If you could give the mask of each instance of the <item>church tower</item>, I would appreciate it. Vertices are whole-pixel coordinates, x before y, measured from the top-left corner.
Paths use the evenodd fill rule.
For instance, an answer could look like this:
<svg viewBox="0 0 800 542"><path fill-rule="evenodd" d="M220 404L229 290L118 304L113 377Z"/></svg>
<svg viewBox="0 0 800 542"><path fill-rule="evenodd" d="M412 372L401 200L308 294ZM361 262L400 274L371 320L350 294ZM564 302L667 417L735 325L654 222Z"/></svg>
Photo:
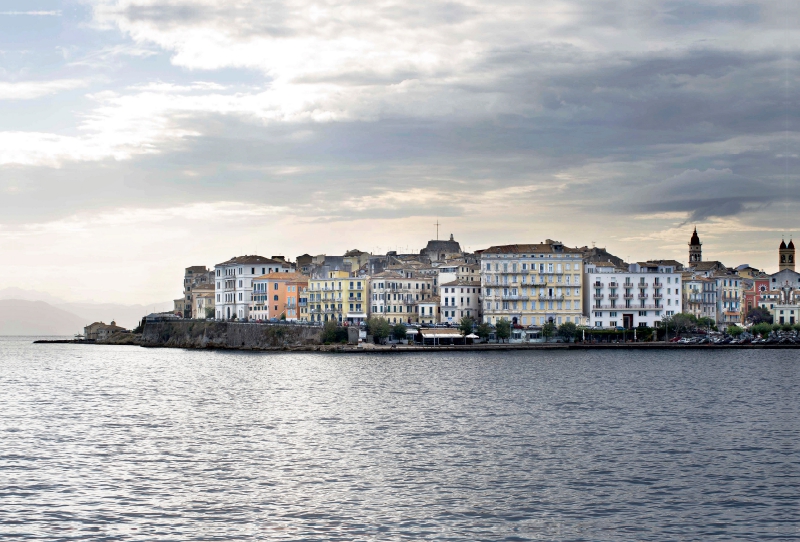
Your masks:
<svg viewBox="0 0 800 542"><path fill-rule="evenodd" d="M779 249L779 271L788 270L795 271L795 248L792 240L790 239L788 246L782 239Z"/></svg>
<svg viewBox="0 0 800 542"><path fill-rule="evenodd" d="M695 226L693 234L689 243L689 266L691 267L698 263L702 261L702 254L701 243L698 236L697 231Z"/></svg>

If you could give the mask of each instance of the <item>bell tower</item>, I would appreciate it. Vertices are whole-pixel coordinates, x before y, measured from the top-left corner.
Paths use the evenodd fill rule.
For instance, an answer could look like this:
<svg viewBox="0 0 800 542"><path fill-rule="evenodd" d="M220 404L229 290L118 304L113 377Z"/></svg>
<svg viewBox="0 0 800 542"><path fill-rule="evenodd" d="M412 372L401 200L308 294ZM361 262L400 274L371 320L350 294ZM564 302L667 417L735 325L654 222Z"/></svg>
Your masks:
<svg viewBox="0 0 800 542"><path fill-rule="evenodd" d="M702 244L699 239L697 232L696 227L695 228L693 234L689 243L689 263L690 267L697 263L702 262L702 250L701 248Z"/></svg>
<svg viewBox="0 0 800 542"><path fill-rule="evenodd" d="M795 271L795 248L792 240L790 239L788 246L782 239L779 249L779 271L788 270Z"/></svg>

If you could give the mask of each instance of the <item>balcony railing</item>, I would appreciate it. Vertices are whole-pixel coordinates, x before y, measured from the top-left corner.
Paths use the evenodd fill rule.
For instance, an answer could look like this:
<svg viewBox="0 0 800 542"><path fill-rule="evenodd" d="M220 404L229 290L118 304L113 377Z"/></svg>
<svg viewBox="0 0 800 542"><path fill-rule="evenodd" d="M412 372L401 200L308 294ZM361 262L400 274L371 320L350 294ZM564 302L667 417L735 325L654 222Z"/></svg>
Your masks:
<svg viewBox="0 0 800 542"><path fill-rule="evenodd" d="M611 294L607 297L610 299L618 299L619 297L619 295L617 294Z"/></svg>
<svg viewBox="0 0 800 542"><path fill-rule="evenodd" d="M616 288L618 287L618 283L614 282L612 282L608 284L609 288Z"/></svg>
<svg viewBox="0 0 800 542"><path fill-rule="evenodd" d="M554 301L563 301L565 298L564 294L559 296L557 295L551 296L543 295L539 295L539 300Z"/></svg>
<svg viewBox="0 0 800 542"><path fill-rule="evenodd" d="M624 299L632 299L634 298L634 294L629 294L627 293L623 295Z"/></svg>
<svg viewBox="0 0 800 542"><path fill-rule="evenodd" d="M595 299L604 299L604 295L602 294L594 294L593 297Z"/></svg>
<svg viewBox="0 0 800 542"><path fill-rule="evenodd" d="M653 296L654 299L661 299L663 298L663 294L659 293L654 293Z"/></svg>
<svg viewBox="0 0 800 542"><path fill-rule="evenodd" d="M641 293L637 295L638 299L646 299L648 298L648 294L641 294Z"/></svg>

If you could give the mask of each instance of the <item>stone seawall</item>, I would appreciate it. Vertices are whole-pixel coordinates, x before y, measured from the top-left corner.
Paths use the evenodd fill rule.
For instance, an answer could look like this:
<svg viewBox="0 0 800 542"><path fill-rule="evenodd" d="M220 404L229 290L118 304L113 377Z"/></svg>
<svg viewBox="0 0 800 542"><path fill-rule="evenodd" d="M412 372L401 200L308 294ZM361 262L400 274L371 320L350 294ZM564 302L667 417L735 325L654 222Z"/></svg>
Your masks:
<svg viewBox="0 0 800 542"><path fill-rule="evenodd" d="M224 348L247 349L273 349L320 344L322 328L313 326L222 322L192 321L170 321L145 324L140 342L141 346L188 348Z"/></svg>

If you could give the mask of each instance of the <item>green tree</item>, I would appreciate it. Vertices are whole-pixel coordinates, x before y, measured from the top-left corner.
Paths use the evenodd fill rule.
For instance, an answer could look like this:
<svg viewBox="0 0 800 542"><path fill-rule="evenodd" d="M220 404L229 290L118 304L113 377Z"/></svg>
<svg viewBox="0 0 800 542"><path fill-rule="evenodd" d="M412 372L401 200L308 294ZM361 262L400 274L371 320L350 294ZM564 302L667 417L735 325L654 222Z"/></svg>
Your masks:
<svg viewBox="0 0 800 542"><path fill-rule="evenodd" d="M501 342L510 338L511 332L511 323L506 319L504 318L497 322L496 327L496 336Z"/></svg>
<svg viewBox="0 0 800 542"><path fill-rule="evenodd" d="M322 344L328 344L332 343L337 342L337 336L338 326L335 321L328 321L324 323L321 338Z"/></svg>
<svg viewBox="0 0 800 542"><path fill-rule="evenodd" d="M406 326L401 323L396 323L391 329L391 334L394 339L398 340L405 340L407 337L407 330Z"/></svg>
<svg viewBox="0 0 800 542"><path fill-rule="evenodd" d="M481 323L477 326L476 333L483 341L488 339L492 331L491 326L487 323Z"/></svg>
<svg viewBox="0 0 800 542"><path fill-rule="evenodd" d="M209 306L205 307L205 318L208 319L213 319L215 315L215 309L212 307Z"/></svg>
<svg viewBox="0 0 800 542"><path fill-rule="evenodd" d="M551 322L548 322L542 326L542 336L547 340L554 336L556 331L555 325Z"/></svg>
<svg viewBox="0 0 800 542"><path fill-rule="evenodd" d="M281 321L285 321L286 320L286 316L285 313L282 313L279 318Z"/></svg>
<svg viewBox="0 0 800 542"><path fill-rule="evenodd" d="M389 323L385 318L379 317L372 317L367 320L367 327L369 334L373 336L373 338L379 342L388 337L391 332L391 327Z"/></svg>
<svg viewBox="0 0 800 542"><path fill-rule="evenodd" d="M463 317L460 321L459 325L459 329L464 336L468 335L472 332L475 322L473 318L469 317Z"/></svg>
<svg viewBox="0 0 800 542"><path fill-rule="evenodd" d="M697 326L703 328L709 328L714 329L716 326L716 321L708 317L702 317L697 319Z"/></svg>
<svg viewBox="0 0 800 542"><path fill-rule="evenodd" d="M781 329L781 325L776 323L773 323L771 326L772 331L778 331Z"/></svg>
<svg viewBox="0 0 800 542"><path fill-rule="evenodd" d="M577 325L571 322L565 322L558 327L558 335L566 341L568 341L576 336L577 330Z"/></svg>
<svg viewBox="0 0 800 542"><path fill-rule="evenodd" d="M773 320L772 315L769 310L761 307L752 307L748 312L745 319L753 324L767 323L771 324Z"/></svg>
<svg viewBox="0 0 800 542"><path fill-rule="evenodd" d="M765 338L768 337L772 330L772 325L765 322L763 322L758 324L754 325L750 328L750 332L755 335L760 335Z"/></svg>
<svg viewBox="0 0 800 542"><path fill-rule="evenodd" d="M742 328L736 325L731 325L726 329L727 334L735 338L739 337L743 332Z"/></svg>
<svg viewBox="0 0 800 542"><path fill-rule="evenodd" d="M794 328L796 331L800 331L800 323L796 323L794 326Z"/></svg>
<svg viewBox="0 0 800 542"><path fill-rule="evenodd" d="M666 327L667 333L672 332L674 336L678 336L690 329L696 324L696 319L693 315L684 313L679 313L672 316L665 317L661 323Z"/></svg>
<svg viewBox="0 0 800 542"><path fill-rule="evenodd" d="M794 326L792 324L786 323L781 326L781 330L784 331L792 331Z"/></svg>

